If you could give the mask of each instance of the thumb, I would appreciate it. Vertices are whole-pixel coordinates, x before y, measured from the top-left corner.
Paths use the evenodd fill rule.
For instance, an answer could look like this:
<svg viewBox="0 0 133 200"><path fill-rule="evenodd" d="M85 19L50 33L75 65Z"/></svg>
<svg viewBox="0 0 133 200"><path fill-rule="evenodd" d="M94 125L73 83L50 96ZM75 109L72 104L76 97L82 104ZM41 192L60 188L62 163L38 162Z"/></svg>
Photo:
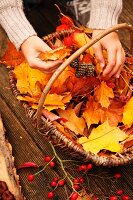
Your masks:
<svg viewBox="0 0 133 200"><path fill-rule="evenodd" d="M103 56L101 44L99 42L97 43L94 45L93 44L93 48L95 55L96 58L99 62L101 67L103 68L105 65L105 61Z"/></svg>

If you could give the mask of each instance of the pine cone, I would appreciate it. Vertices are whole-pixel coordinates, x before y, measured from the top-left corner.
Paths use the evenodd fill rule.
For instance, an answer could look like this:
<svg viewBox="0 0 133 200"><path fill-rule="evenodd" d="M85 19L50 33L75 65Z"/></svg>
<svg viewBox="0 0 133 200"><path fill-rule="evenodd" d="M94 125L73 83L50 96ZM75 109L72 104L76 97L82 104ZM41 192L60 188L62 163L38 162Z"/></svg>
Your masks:
<svg viewBox="0 0 133 200"><path fill-rule="evenodd" d="M80 63L77 69L76 70L75 76L78 78L86 76L94 76L94 65L85 63Z"/></svg>
<svg viewBox="0 0 133 200"><path fill-rule="evenodd" d="M78 68L79 66L79 61L77 57L76 59L71 62L70 65L72 68Z"/></svg>

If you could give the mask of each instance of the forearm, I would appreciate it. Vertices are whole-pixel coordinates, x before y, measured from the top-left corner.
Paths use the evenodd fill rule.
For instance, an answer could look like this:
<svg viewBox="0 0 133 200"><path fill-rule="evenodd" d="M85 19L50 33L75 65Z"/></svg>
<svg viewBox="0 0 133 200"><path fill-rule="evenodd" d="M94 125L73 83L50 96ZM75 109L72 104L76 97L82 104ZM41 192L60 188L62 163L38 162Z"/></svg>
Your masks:
<svg viewBox="0 0 133 200"><path fill-rule="evenodd" d="M27 20L23 11L23 7L22 2L21 0L1 0L0 3L0 23L7 33L9 38L15 45L17 49L19 49L22 43L29 37L33 35L36 35L36 33L30 24L28 20Z"/></svg>
<svg viewBox="0 0 133 200"><path fill-rule="evenodd" d="M120 14L122 10L122 0L91 0L91 7L90 20L87 24L87 26L93 29L104 29L112 26L118 23L118 19Z"/></svg>

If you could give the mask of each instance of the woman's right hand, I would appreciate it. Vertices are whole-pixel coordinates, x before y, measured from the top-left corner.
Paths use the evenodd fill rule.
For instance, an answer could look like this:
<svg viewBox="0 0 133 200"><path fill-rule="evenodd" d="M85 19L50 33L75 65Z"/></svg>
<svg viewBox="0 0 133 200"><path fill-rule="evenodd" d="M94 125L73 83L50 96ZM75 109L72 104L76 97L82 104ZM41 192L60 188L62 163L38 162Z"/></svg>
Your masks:
<svg viewBox="0 0 133 200"><path fill-rule="evenodd" d="M33 35L35 36L31 36L25 40L21 46L21 49L28 63L29 63L30 67L41 70L42 71L45 73L52 73L61 65L63 61L61 60L50 61L46 62L41 60L39 57L40 53L48 51L52 50L51 49L50 47L37 36Z"/></svg>

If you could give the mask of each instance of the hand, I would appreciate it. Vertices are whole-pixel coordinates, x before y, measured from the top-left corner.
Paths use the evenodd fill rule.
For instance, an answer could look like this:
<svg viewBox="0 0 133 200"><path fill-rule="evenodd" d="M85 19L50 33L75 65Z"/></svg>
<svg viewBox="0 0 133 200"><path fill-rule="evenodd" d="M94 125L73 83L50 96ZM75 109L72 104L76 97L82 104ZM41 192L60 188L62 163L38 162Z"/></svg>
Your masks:
<svg viewBox="0 0 133 200"><path fill-rule="evenodd" d="M118 36L116 32L112 32L103 38L95 44L93 46L94 51L95 55L101 66L101 67L105 68L103 70L103 74L104 78L105 76L109 78L113 76L114 76L117 78L119 78L121 70L123 66L125 59L125 53L123 49ZM106 49L108 54L108 62L106 67L105 65L105 61L102 53L102 49ZM93 33L93 38L97 35L104 31L102 30L94 30Z"/></svg>
<svg viewBox="0 0 133 200"><path fill-rule="evenodd" d="M30 67L38 69L46 73L53 73L59 66L62 62L61 60L51 61L46 62L41 60L39 57L39 54L42 52L50 51L51 49L50 47L37 36L32 36L25 40L21 46L21 49L26 59L30 66Z"/></svg>

